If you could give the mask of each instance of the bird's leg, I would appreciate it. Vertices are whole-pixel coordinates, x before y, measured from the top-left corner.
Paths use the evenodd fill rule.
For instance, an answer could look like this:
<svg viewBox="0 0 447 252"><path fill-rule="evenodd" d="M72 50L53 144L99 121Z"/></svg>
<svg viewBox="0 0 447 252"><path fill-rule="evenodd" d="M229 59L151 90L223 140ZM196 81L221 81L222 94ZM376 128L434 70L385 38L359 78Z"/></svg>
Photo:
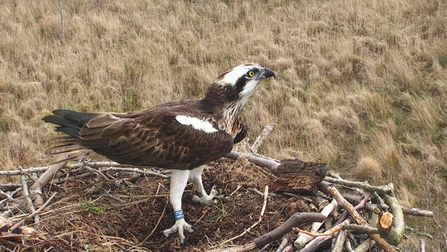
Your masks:
<svg viewBox="0 0 447 252"><path fill-rule="evenodd" d="M190 171L189 177L189 181L191 181L198 192L200 196L194 195L193 200L195 202L197 202L207 204L211 204L215 203L214 201L214 197L219 193L215 190L215 186L214 185L209 195L206 192L203 186L202 179L202 174L204 169L204 165L201 166L196 168Z"/></svg>
<svg viewBox="0 0 447 252"><path fill-rule="evenodd" d="M188 170L172 170L171 176L170 193L170 201L173 207L175 220L175 224L169 229L164 230L163 234L167 237L178 230L181 240L181 244L186 244L186 239L184 233L185 229L190 232L194 231L193 227L185 221L183 212L182 207L182 195L186 186L188 179L190 171Z"/></svg>

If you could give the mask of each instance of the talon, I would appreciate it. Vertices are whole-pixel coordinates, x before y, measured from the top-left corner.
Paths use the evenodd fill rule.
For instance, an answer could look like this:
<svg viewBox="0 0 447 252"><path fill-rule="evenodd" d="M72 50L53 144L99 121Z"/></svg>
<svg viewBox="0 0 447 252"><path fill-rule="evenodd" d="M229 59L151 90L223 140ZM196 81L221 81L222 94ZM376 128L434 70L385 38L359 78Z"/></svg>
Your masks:
<svg viewBox="0 0 447 252"><path fill-rule="evenodd" d="M193 195L193 200L192 198L193 202L199 203L203 203L201 201L201 198L196 195Z"/></svg>
<svg viewBox="0 0 447 252"><path fill-rule="evenodd" d="M214 186L213 186L209 195L205 194L207 193L201 193L206 195L199 197L196 195L193 196L193 201L198 203L202 203L208 205L214 204L218 202L217 201L218 197L215 196L218 195L218 191L215 189L219 187L216 185Z"/></svg>
<svg viewBox="0 0 447 252"><path fill-rule="evenodd" d="M213 197L213 199L216 203L219 199L221 201L226 200L232 196L229 194L223 194L218 196Z"/></svg>
<svg viewBox="0 0 447 252"><path fill-rule="evenodd" d="M185 246L186 247L190 245L186 238L182 240L181 241L181 246Z"/></svg>
<svg viewBox="0 0 447 252"><path fill-rule="evenodd" d="M195 195L194 194L193 201L193 202L200 203L208 205L210 205L218 202L215 199L214 201L214 196L212 196L212 197L208 195L200 197L199 197Z"/></svg>
<svg viewBox="0 0 447 252"><path fill-rule="evenodd" d="M215 189L219 187L215 186L213 186L212 188L209 196L212 198L218 194L218 191Z"/></svg>
<svg viewBox="0 0 447 252"><path fill-rule="evenodd" d="M194 227L189 224L183 219L178 219L180 220L176 220L175 224L170 228L163 231L163 234L167 237L173 233L177 231L178 231L181 240L182 245L186 240L184 233L184 230L186 230L191 233L192 232L194 231L195 227Z"/></svg>

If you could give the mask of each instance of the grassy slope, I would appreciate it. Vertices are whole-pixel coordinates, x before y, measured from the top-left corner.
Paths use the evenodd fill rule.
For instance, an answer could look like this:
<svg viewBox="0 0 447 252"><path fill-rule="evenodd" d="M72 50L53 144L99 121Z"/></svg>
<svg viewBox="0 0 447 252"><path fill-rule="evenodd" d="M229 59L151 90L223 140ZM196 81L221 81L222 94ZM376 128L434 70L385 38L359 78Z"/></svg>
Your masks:
<svg viewBox="0 0 447 252"><path fill-rule="evenodd" d="M250 138L254 139L267 123L277 123L277 128L260 151L264 154L279 158L296 157L306 160L320 159L345 176L369 181L376 184L392 182L396 184L399 199L404 205L434 209L440 222L446 224L447 147L446 143L447 125L447 7L443 0L397 0L381 1L340 0L330 1L197 1L173 2L165 0L153 1L63 1L66 40L61 44L61 27L57 1L37 1L7 0L0 3L0 139L0 169L45 165L51 161L43 155L53 128L39 119L57 107L88 111L126 111L142 109L175 99L202 96L208 86L219 73L241 63L256 62L274 69L278 76L276 80L264 83L251 101L245 114L250 127ZM439 230L429 221L425 223L411 223L438 235L432 249L441 250Z"/></svg>

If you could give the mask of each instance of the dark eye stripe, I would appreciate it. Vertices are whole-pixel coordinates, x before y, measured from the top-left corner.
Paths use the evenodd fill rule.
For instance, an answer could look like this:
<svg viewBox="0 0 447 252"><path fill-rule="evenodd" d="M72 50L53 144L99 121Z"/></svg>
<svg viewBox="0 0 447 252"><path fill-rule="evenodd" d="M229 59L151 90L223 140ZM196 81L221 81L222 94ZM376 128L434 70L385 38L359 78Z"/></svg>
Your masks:
<svg viewBox="0 0 447 252"><path fill-rule="evenodd" d="M247 79L246 80L245 76L241 76L243 77L240 77L237 81L235 85L235 90L240 91L242 90L246 83Z"/></svg>

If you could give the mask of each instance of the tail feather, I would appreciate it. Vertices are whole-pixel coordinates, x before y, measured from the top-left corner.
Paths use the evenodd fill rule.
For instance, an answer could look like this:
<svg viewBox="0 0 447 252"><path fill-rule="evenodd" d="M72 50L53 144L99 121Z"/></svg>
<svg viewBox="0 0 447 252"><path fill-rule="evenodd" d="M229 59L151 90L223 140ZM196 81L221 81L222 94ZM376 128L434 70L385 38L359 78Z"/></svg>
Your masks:
<svg viewBox="0 0 447 252"><path fill-rule="evenodd" d="M67 158L57 161L57 163L73 160L84 157L90 154L90 150L80 145L79 138L79 133L83 126L88 123L91 119L99 115L100 114L94 113L85 113L68 110L53 110L53 115L49 115L42 118L45 122L56 124L56 131L64 133L69 136L62 136L54 138L56 141L54 146L49 149L49 154L53 155L62 154L67 154Z"/></svg>
<svg viewBox="0 0 447 252"><path fill-rule="evenodd" d="M46 122L48 122L61 126L71 127L77 129L81 130L82 125L75 121L72 121L65 118L59 115L53 114L55 115L48 115L41 119L45 121Z"/></svg>
<svg viewBox="0 0 447 252"><path fill-rule="evenodd" d="M77 111L58 109L60 110L54 110L53 112L54 114L64 118L71 121L76 122L82 127L84 125L90 120L95 117L96 117L101 113L95 113L75 112Z"/></svg>
<svg viewBox="0 0 447 252"><path fill-rule="evenodd" d="M65 150L54 152L49 153L49 155L55 155L64 154L68 154L72 159L76 159L76 156L86 156L84 155L90 151L81 146L76 147L78 148L72 148L68 150ZM79 155L80 154L82 155Z"/></svg>
<svg viewBox="0 0 447 252"><path fill-rule="evenodd" d="M79 133L80 129L68 127L56 127L56 131L64 133L69 135L75 138L79 138Z"/></svg>
<svg viewBox="0 0 447 252"><path fill-rule="evenodd" d="M41 119L47 122L52 123L57 125L56 131L62 132L75 138L79 138L79 132L84 125L90 120L99 115L96 113L86 113L78 112L70 110L55 110L53 115L48 115Z"/></svg>
<svg viewBox="0 0 447 252"><path fill-rule="evenodd" d="M79 145L79 141L77 140L74 140L70 141L62 141L55 143L57 144L48 149L49 150L53 151L55 150L71 148L75 146L75 145Z"/></svg>

